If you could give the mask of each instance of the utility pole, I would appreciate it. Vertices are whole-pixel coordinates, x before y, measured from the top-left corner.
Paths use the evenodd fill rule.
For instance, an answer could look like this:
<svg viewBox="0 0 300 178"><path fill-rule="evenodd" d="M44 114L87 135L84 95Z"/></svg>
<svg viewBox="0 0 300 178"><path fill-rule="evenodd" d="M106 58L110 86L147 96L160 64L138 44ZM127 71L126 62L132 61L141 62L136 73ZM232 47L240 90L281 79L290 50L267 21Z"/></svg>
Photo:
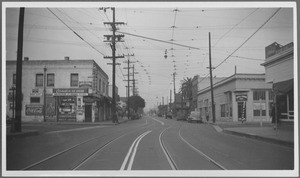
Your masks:
<svg viewBox="0 0 300 178"><path fill-rule="evenodd" d="M173 79L174 89L174 103L175 101L175 96L176 92L175 87L175 77L177 73L175 72L171 75L173 75Z"/></svg>
<svg viewBox="0 0 300 178"><path fill-rule="evenodd" d="M112 91L112 122L115 123L115 122L118 123L118 119L116 113L116 96L115 89L116 87L115 82L116 64L116 59L119 58L124 58L124 56L116 56L116 41L118 42L122 42L122 40L121 39L125 36L123 35L117 35L115 34L117 29L116 26L117 25L121 25L125 23L123 22L115 22L115 8L113 7L111 7L111 9L113 13L113 22L104 22L104 25L111 25L113 34L111 35L105 35L103 36L107 38L107 41L104 42L110 42L110 44L112 51L112 57L106 56L103 58L111 58L112 60L112 65L113 69L112 73L113 77L112 78L113 82ZM103 10L106 11L106 9Z"/></svg>
<svg viewBox="0 0 300 178"><path fill-rule="evenodd" d="M22 95L22 64L23 44L23 36L24 24L24 20L25 8L23 7L20 8L19 18L18 37L18 42L17 57L16 76L16 101L15 114L15 118L13 118L13 121L12 128L11 132L20 132L22 131L21 124L21 113L23 96Z"/></svg>
<svg viewBox="0 0 300 178"><path fill-rule="evenodd" d="M210 31L209 33L209 61L210 77L211 93L212 113L213 124L214 122L215 124L215 108L214 101L213 86L212 73L212 69L211 54L211 40Z"/></svg>
<svg viewBox="0 0 300 178"><path fill-rule="evenodd" d="M137 95L136 94L136 83L135 74L138 74L138 72L135 72L135 67L133 64L133 74L132 72L133 78L133 96Z"/></svg>
<svg viewBox="0 0 300 178"><path fill-rule="evenodd" d="M127 82L127 118L130 119L130 112L129 105L130 89L130 71L129 73L131 66L130 68L130 63L134 63L132 62L130 62L130 56L134 56L134 54L129 54L127 55L126 55L128 60L126 61L127 63L127 68L123 68L126 69L127 69L128 73L127 74L128 79Z"/></svg>

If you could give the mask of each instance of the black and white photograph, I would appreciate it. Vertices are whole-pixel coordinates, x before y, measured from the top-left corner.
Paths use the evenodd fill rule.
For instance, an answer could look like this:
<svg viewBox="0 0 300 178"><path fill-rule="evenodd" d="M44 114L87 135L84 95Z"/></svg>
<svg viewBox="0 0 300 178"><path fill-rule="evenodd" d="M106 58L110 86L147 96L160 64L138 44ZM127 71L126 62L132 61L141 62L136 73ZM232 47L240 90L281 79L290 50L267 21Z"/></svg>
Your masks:
<svg viewBox="0 0 300 178"><path fill-rule="evenodd" d="M2 168L2 177L185 177L299 177L298 108L297 2L270 1L262 2L171 2L100 2L69 1L61 2L23 2L2 2Z"/></svg>

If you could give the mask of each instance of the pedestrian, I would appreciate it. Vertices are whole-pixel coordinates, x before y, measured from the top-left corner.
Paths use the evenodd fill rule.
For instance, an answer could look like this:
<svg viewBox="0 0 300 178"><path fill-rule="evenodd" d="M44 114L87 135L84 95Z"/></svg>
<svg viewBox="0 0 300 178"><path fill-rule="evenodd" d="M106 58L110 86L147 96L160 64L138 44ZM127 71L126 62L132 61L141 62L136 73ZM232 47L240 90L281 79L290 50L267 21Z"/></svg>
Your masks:
<svg viewBox="0 0 300 178"><path fill-rule="evenodd" d="M208 123L209 120L209 110L207 110L206 113L206 119Z"/></svg>

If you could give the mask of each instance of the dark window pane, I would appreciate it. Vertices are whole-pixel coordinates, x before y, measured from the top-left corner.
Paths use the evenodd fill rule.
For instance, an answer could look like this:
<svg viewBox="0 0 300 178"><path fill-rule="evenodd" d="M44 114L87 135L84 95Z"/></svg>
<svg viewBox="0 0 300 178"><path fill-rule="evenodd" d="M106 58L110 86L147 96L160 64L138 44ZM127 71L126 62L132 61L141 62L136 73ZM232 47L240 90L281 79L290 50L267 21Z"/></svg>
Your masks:
<svg viewBox="0 0 300 178"><path fill-rule="evenodd" d="M78 86L78 74L71 74L71 84L69 85L74 86Z"/></svg>
<svg viewBox="0 0 300 178"><path fill-rule="evenodd" d="M47 86L54 86L55 77L54 74L47 74Z"/></svg>
<svg viewBox="0 0 300 178"><path fill-rule="evenodd" d="M43 74L36 74L36 86L38 87L42 87L43 85Z"/></svg>
<svg viewBox="0 0 300 178"><path fill-rule="evenodd" d="M31 97L30 99L30 103L40 103L40 97Z"/></svg>

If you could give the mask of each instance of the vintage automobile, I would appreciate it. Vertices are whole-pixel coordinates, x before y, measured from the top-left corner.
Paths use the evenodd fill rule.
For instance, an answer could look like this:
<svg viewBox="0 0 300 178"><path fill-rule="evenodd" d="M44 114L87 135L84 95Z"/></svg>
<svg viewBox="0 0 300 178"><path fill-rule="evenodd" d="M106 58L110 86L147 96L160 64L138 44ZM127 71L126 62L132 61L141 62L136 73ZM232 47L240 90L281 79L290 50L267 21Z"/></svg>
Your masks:
<svg viewBox="0 0 300 178"><path fill-rule="evenodd" d="M191 111L191 112L188 117L187 121L189 122L193 122L202 123L203 122L201 116L200 117L200 112L198 111Z"/></svg>

